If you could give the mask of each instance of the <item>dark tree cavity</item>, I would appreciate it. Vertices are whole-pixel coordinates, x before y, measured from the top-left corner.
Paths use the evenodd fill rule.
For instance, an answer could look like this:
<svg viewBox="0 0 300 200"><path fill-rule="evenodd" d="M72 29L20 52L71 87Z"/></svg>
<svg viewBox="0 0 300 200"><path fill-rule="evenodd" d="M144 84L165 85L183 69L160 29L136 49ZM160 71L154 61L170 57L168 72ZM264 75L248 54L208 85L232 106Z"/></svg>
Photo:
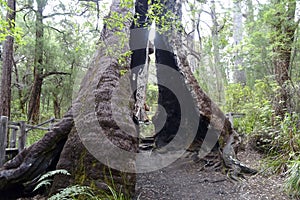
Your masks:
<svg viewBox="0 0 300 200"><path fill-rule="evenodd" d="M154 138L155 142L155 148L160 149L166 147L166 150L176 150L185 147L189 150L199 153L204 140L206 144L216 151L220 145L221 156L226 167L230 168L234 168L235 171L247 173L255 173L256 171L248 168L240 163L236 158L237 148L240 142L239 136L233 129L231 124L224 114L219 108L207 95L200 87L191 71L187 57L188 51L185 47L180 28L181 16L181 2L175 1L159 1L163 9L156 11L156 17L160 18L156 24L156 29L158 29L154 42L155 49L156 67L159 94L158 103L161 106L154 117L153 121L156 131ZM131 31L137 34L136 38L148 38L149 30L147 29L150 24L149 17L147 17L148 1L144 0L140 0L136 3L137 23L132 26L132 30L139 29L138 33ZM133 76L140 70L146 57L146 49L133 50L132 59ZM176 136L179 136L179 142L170 147L168 145ZM143 40L144 44L142 46L147 48L146 40ZM166 29L166 25L168 31L161 31ZM151 3L159 3L155 1ZM196 132L195 136L192 132Z"/></svg>

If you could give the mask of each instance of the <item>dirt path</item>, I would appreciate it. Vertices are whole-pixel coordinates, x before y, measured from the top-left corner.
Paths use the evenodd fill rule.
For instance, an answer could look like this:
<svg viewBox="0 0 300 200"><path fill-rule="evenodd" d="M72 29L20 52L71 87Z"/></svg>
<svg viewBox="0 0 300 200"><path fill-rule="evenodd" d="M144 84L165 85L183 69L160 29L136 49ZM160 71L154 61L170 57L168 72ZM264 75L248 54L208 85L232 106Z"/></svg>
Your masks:
<svg viewBox="0 0 300 200"><path fill-rule="evenodd" d="M144 200L226 200L282 200L291 199L283 192L282 185L283 179L277 176L266 177L259 174L251 177L247 176L245 180L238 182L234 182L228 179L227 176L221 173L210 170L200 170L201 166L201 163L195 163L189 158L180 158L171 165L163 169L154 172L142 174L138 174L137 179L137 195L135 199ZM248 149L238 155L239 159L249 166L254 167L258 167L261 156L254 151Z"/></svg>

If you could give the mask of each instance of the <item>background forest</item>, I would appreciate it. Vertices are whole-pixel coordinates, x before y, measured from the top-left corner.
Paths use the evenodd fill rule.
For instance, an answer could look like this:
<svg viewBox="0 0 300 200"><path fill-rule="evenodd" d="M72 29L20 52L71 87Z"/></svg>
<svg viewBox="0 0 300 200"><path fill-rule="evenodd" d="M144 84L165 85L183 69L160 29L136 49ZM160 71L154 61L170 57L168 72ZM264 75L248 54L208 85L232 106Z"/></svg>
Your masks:
<svg viewBox="0 0 300 200"><path fill-rule="evenodd" d="M299 37L300 3L295 0L234 0L230 1L200 0L189 0L183 2L184 23L185 35L190 43L189 47L191 51L190 60L193 72L197 78L200 85L207 93L225 112L240 113L243 117L235 119L234 124L239 133L245 136L248 144L267 155L265 165L261 167L269 172L284 173L286 177L286 190L291 194L296 196L300 194L300 176L298 172L300 168L300 63L300 42ZM58 119L71 105L75 79L78 74L83 74L96 48L100 37L104 17L109 9L110 2L91 0L65 1L55 0L10 0L6 1L0 0L1 7L0 22L0 46L1 82L0 115L9 116L11 121L24 120L34 124L48 119L54 116ZM156 105L157 89L151 82L148 88L147 102L151 106Z"/></svg>

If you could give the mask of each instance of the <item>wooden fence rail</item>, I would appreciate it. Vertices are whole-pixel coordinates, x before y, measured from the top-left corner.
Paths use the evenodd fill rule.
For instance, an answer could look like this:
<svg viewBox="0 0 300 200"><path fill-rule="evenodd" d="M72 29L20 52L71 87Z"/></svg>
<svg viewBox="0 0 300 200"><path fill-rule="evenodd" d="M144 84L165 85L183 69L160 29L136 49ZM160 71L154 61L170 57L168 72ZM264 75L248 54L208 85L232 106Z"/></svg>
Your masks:
<svg viewBox="0 0 300 200"><path fill-rule="evenodd" d="M0 166L1 168L7 159L8 155L13 155L10 157L12 157L25 148L27 139L27 133L31 130L37 129L42 130L48 131L52 129L52 124L56 121L55 117L48 120L37 125L30 125L25 123L27 122L23 121L15 122L10 122L6 116L0 116ZM50 124L49 127L41 127L46 124Z"/></svg>

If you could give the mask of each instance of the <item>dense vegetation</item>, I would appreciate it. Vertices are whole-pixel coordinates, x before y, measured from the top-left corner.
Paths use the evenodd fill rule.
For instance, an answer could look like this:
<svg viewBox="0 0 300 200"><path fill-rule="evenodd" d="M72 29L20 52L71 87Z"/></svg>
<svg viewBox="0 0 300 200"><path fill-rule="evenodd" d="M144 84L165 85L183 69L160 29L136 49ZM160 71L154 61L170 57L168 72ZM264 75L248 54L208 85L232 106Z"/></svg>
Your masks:
<svg viewBox="0 0 300 200"><path fill-rule="evenodd" d="M235 119L235 126L240 134L244 134L251 145L267 155L265 167L286 175L286 189L291 195L300 196L299 181L300 177L298 173L300 166L300 59L299 51L300 45L299 35L300 5L294 0L270 0L266 1L242 0L235 0L230 2L218 1L200 1L192 0L183 2L184 20L190 23L184 23L186 36L192 41L190 47L194 53L190 56L190 63L200 85L209 95L225 112L242 113L244 117ZM101 1L68 1L40 0L18 1L16 9L16 20L10 21L4 14L10 10L6 1L0 0L1 8L0 21L1 66L3 61L4 43L7 36L12 36L14 40L11 92L10 120L25 120L36 123L54 116L59 119L72 103L72 93L76 76L86 70L86 66L93 54L98 42L104 16L109 6ZM157 87L152 82L148 88L147 104L154 105L157 98ZM111 26L121 26L121 24L111 24ZM133 5L131 1L127 1L128 5ZM6 114L1 111L1 115Z"/></svg>

